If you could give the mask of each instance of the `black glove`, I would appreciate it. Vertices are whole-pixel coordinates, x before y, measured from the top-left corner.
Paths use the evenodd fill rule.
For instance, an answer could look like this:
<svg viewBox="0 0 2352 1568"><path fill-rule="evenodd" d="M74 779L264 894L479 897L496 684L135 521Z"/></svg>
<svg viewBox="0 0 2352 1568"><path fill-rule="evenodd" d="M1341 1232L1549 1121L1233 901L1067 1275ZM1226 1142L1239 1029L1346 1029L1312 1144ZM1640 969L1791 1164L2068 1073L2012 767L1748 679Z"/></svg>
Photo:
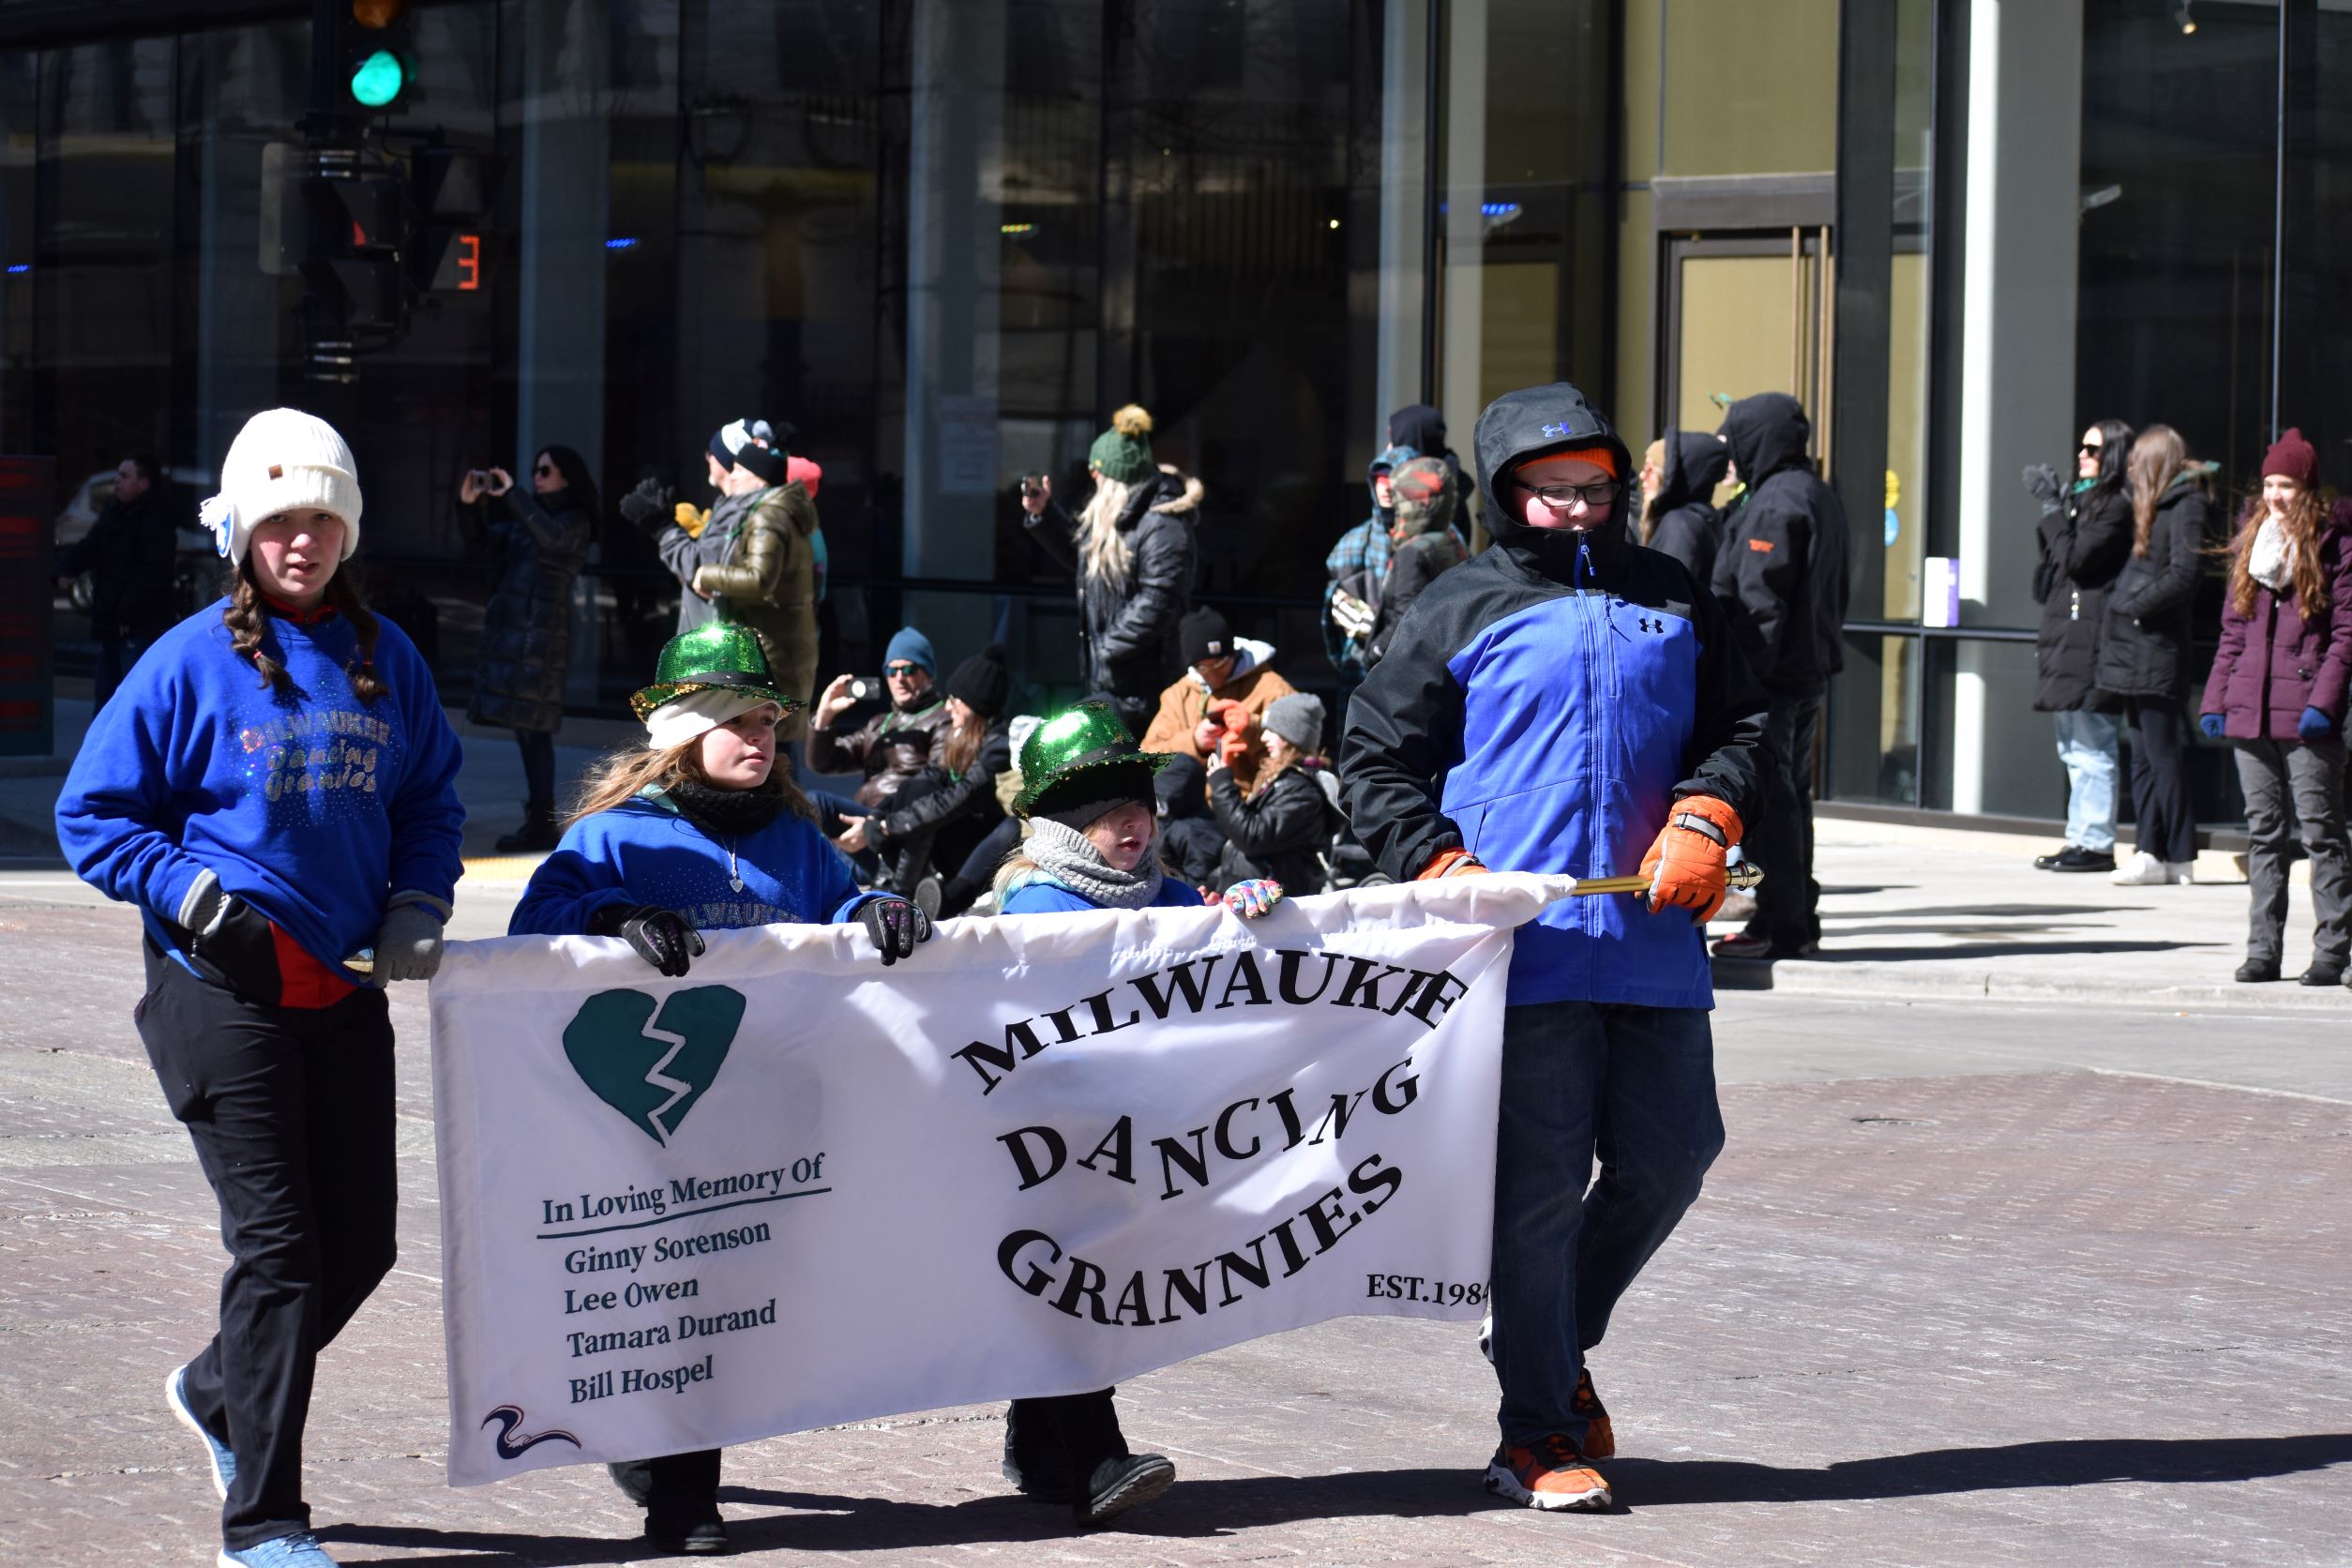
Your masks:
<svg viewBox="0 0 2352 1568"><path fill-rule="evenodd" d="M174 940L199 976L260 1003L279 1004L282 992L271 922L253 906L221 887L214 874L206 869L192 885L173 923Z"/></svg>
<svg viewBox="0 0 2352 1568"><path fill-rule="evenodd" d="M858 910L858 918L880 953L885 967L912 955L916 945L930 939L932 928L929 919L918 906L903 897L894 896L868 901Z"/></svg>
<svg viewBox="0 0 2352 1568"><path fill-rule="evenodd" d="M665 976L681 977L688 973L691 958L705 953L705 943L700 933L677 913L650 904L632 906L609 906L590 917L590 934L621 937L645 960Z"/></svg>
<svg viewBox="0 0 2352 1568"><path fill-rule="evenodd" d="M656 478L646 477L617 502L618 510L626 520L642 529L657 521L668 521L671 512L670 492Z"/></svg>
<svg viewBox="0 0 2352 1568"><path fill-rule="evenodd" d="M2045 515L2058 510L2062 505L2062 491L2057 471L2050 465L2038 464L2026 466L2021 476L2026 489L2039 501Z"/></svg>

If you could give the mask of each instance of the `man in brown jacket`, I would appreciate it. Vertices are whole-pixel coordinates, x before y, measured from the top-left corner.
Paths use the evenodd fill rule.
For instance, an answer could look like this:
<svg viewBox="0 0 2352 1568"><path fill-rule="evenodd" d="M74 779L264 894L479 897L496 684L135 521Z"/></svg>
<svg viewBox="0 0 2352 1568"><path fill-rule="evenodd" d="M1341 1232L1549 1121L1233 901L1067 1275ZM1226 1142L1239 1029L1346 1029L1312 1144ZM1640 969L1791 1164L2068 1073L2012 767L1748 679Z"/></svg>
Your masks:
<svg viewBox="0 0 2352 1568"><path fill-rule="evenodd" d="M819 524L815 508L802 483L787 481L787 453L781 449L748 445L734 454L737 473L747 473L760 483L734 523L734 534L723 564L697 566L689 585L695 593L712 600L724 617L746 625L756 633L777 686L806 702L813 693L818 650L814 538ZM806 734L807 709L789 714L777 731L787 740L797 740Z"/></svg>
<svg viewBox="0 0 2352 1568"><path fill-rule="evenodd" d="M1275 650L1270 643L1234 637L1223 615L1205 606L1187 614L1179 622L1179 641L1189 670L1161 693L1157 711L1141 744L1144 750L1183 754L1206 762L1212 749L1222 749L1244 795L1254 791L1264 758L1260 721L1271 702L1294 691L1288 682L1269 667Z"/></svg>

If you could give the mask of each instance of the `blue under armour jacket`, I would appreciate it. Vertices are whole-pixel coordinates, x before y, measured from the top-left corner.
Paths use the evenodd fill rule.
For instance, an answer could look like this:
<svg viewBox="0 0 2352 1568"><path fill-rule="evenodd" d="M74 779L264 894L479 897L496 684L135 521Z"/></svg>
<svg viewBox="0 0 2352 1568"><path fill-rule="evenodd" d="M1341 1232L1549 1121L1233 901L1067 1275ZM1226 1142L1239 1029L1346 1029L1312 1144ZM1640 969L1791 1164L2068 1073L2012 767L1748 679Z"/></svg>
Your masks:
<svg viewBox="0 0 2352 1568"><path fill-rule="evenodd" d="M461 754L423 657L398 626L381 619L372 668L388 691L371 705L354 697L347 671L358 653L356 629L339 614L306 622L272 615L264 644L280 660L301 695L280 697L263 682L253 662L236 654L218 604L187 618L150 645L91 724L54 811L60 844L76 873L112 897L139 905L148 930L168 953L179 950L173 929L191 886L205 869L322 963L357 983L339 961L374 941L392 893L421 893L445 913L462 868L460 847L463 810L454 788Z"/></svg>
<svg viewBox="0 0 2352 1568"><path fill-rule="evenodd" d="M1766 700L1735 645L1722 610L1676 560L1628 542L1624 519L1639 494L1629 483L1602 524L1588 532L1530 528L1505 513L1507 473L1530 459L1576 448L1606 447L1630 478L1631 454L1575 387L1561 384L1505 395L1481 415L1476 441L1482 490L1499 500L1488 515L1498 547L1438 578L1417 599L1349 709L1339 761L1347 805L1356 833L1390 876L1410 880L1443 851L1465 846L1490 868L1594 878L1635 873L1680 795L1718 795L1749 822L1764 804ZM1667 1007L1712 1006L1703 931L1681 908L1651 912L1638 895L1562 899L1518 931L1507 993L1511 1005L1570 1000Z"/></svg>
<svg viewBox="0 0 2352 1568"><path fill-rule="evenodd" d="M648 792L575 822L534 873L510 920L509 934L586 934L591 917L605 907L650 904L672 912L701 931L778 924L845 924L861 904L886 895L858 891L848 861L810 821L785 810L763 827L737 837L722 837L702 827L656 792Z"/></svg>

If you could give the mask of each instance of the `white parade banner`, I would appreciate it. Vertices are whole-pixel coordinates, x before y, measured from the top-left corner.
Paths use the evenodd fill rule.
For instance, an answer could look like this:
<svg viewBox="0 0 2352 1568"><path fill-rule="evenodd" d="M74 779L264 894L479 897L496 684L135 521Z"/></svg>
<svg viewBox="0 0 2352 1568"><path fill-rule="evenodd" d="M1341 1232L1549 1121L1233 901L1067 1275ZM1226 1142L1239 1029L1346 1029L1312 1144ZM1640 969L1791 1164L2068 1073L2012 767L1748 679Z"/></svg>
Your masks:
<svg viewBox="0 0 2352 1568"><path fill-rule="evenodd" d="M1575 885L1568 880L1489 874L1289 901L1255 923L1210 907L945 922L913 957L885 969L860 927L777 927L714 934L686 978L663 979L617 939L525 938L451 943L430 991L454 1485L481 1484L544 1466L652 1456L941 1406L1089 1391L1258 1336L1351 1314L1475 1319L1485 1310L1503 990L1515 927Z"/></svg>

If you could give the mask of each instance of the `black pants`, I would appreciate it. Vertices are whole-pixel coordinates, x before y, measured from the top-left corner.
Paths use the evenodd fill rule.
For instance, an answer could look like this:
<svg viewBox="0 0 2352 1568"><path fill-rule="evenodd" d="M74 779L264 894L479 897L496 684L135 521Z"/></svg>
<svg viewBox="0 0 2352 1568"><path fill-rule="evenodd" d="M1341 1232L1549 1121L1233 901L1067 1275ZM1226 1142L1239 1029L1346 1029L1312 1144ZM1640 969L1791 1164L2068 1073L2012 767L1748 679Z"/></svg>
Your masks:
<svg viewBox="0 0 2352 1568"><path fill-rule="evenodd" d="M1014 1399L1008 1411L1006 1454L1024 1491L1076 1496L1082 1493L1094 1469L1106 1460L1125 1457L1130 1454L1117 1419L1113 1389L1081 1395Z"/></svg>
<svg viewBox="0 0 2352 1568"><path fill-rule="evenodd" d="M2138 850L2173 865L2193 862L2195 855L2195 825L2187 789L2185 723L2179 703L2172 698L2126 698L2126 715L2133 731L2130 768Z"/></svg>
<svg viewBox="0 0 2352 1568"><path fill-rule="evenodd" d="M1772 693L1766 733L1774 756L1761 820L1744 823L1746 852L1766 873L1756 892L1756 914L1747 930L1783 947L1819 942L1819 885L1814 878L1814 756L1824 694L1817 691L1802 694Z"/></svg>
<svg viewBox="0 0 2352 1568"><path fill-rule="evenodd" d="M554 738L551 732L517 730L516 734L525 775L528 811L535 815L552 815L554 808Z"/></svg>
<svg viewBox="0 0 2352 1568"><path fill-rule="evenodd" d="M304 1011L261 1004L199 978L148 944L147 994L136 1010L137 1027L173 1115L187 1127L220 1208L222 1237L233 1260L222 1283L218 1333L187 1368L186 1394L191 1413L235 1453L236 1474L222 1511L223 1543L234 1551L309 1528L309 1510L301 1492L302 1440L317 1354L347 1323L394 1262L396 1224L393 1037L384 992L366 988L329 1008Z"/></svg>
<svg viewBox="0 0 2352 1568"><path fill-rule="evenodd" d="M607 1467L621 1489L646 1509L649 1527L690 1525L716 1515L722 1450L712 1449L612 1464Z"/></svg>

